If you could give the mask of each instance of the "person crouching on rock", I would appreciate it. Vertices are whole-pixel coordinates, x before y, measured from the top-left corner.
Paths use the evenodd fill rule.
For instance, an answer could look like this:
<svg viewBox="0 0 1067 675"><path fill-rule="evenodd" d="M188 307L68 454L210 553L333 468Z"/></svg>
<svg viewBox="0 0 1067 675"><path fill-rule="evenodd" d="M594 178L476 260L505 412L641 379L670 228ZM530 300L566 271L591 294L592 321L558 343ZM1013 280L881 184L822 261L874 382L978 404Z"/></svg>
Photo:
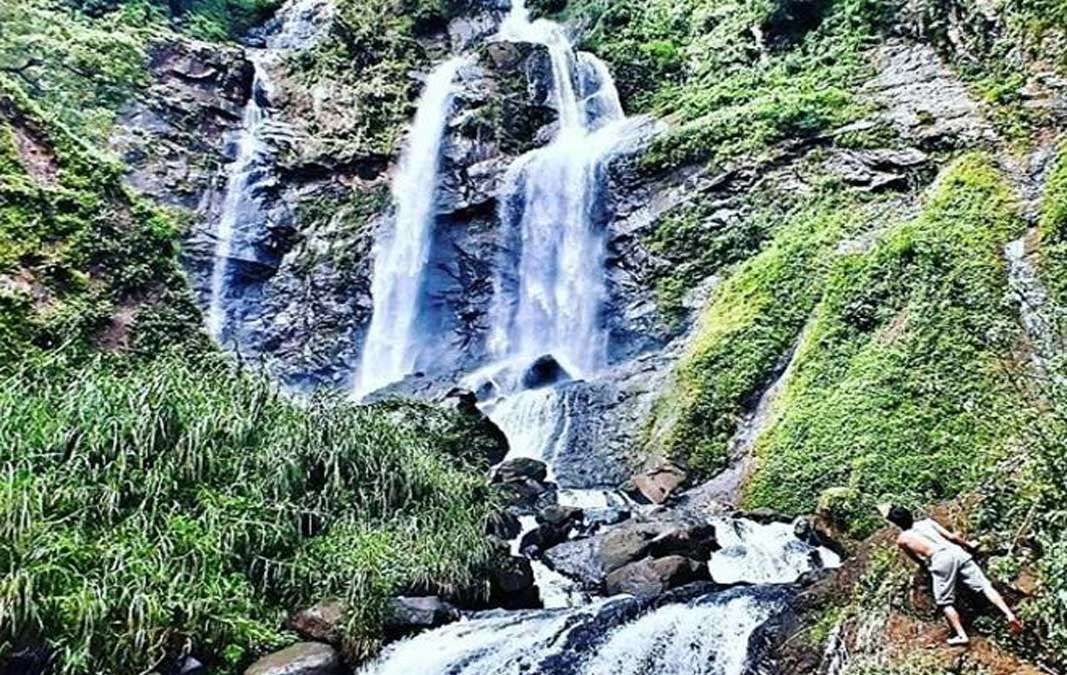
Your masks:
<svg viewBox="0 0 1067 675"><path fill-rule="evenodd" d="M932 577L935 600L943 612L955 634L947 640L950 646L964 646L970 642L955 605L957 583L961 581L974 591L982 594L1003 613L1011 631L1019 633L1022 629L1022 624L990 582L968 551L976 548L973 544L929 518L915 522L912 514L908 509L894 505L885 505L878 508L885 518L902 530L895 543L915 562L928 569Z"/></svg>

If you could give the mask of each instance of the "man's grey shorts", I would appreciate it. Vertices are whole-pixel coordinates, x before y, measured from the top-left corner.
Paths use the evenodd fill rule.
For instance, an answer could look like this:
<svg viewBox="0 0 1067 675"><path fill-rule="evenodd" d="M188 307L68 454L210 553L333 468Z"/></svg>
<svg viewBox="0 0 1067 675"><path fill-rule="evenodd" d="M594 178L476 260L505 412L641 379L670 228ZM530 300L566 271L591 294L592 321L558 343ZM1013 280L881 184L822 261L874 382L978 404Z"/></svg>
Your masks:
<svg viewBox="0 0 1067 675"><path fill-rule="evenodd" d="M946 548L934 554L930 562L929 568L933 581L933 593L936 601L939 606L951 605L955 602L957 582L962 580L967 586L976 592L981 593L991 586L988 579L969 554L959 548Z"/></svg>

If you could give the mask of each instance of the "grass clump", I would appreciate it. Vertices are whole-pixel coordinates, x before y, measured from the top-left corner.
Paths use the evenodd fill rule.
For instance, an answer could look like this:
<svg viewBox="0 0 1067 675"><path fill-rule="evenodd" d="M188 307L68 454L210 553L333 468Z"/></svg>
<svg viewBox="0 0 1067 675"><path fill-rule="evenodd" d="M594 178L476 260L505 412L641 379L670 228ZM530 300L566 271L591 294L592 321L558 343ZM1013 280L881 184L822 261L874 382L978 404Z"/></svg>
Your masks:
<svg viewBox="0 0 1067 675"><path fill-rule="evenodd" d="M746 502L797 512L812 511L823 489L842 486L870 496L889 495L926 504L974 487L982 472L1003 454L1005 441L1015 433L1013 410L1018 404L1001 370L999 358L1017 332L1011 308L1004 302L1008 284L1001 247L1022 229L1017 202L1000 174L983 156L970 155L956 162L940 180L919 218L888 229L871 251L840 256L832 268L809 335L799 349L794 376L783 395L781 420L760 439L758 468L747 487ZM873 523L861 519L853 523L853 534L864 535Z"/></svg>
<svg viewBox="0 0 1067 675"><path fill-rule="evenodd" d="M446 586L470 583L470 569L488 556L484 528L490 501L484 479L464 470L464 462L439 452L448 438L400 424L386 412L320 396L294 407L262 379L213 362L191 364L170 359L129 368L103 358L82 368L26 368L0 380L0 655L22 646L55 651L58 673L142 673L168 657L189 650L203 662L234 672L260 652L292 639L280 629L289 612L327 597L341 598L349 609L347 634L354 643L371 648L384 601L399 585L432 581Z"/></svg>
<svg viewBox="0 0 1067 675"><path fill-rule="evenodd" d="M707 308L702 312L693 342L676 367L674 383L656 405L649 438L655 449L687 463L692 471L705 475L720 467L726 458L727 444L752 400L798 334L819 298L819 280L826 272L833 247L845 233L859 228L866 220L863 209L851 210L848 199L823 195L776 216L769 212L765 217L776 221L764 228L775 232L765 249L739 266L715 291Z"/></svg>

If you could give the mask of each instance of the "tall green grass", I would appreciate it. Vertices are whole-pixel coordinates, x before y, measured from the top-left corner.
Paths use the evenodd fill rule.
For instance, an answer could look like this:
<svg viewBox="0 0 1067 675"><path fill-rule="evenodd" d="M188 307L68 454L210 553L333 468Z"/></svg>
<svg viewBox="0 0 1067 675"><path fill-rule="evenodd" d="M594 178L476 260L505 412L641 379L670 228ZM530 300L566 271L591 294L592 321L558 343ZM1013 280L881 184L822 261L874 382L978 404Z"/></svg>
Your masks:
<svg viewBox="0 0 1067 675"><path fill-rule="evenodd" d="M100 361L79 369L24 369L0 380L0 656L25 646L55 650L59 673L141 673L169 654L188 651L204 661L232 669L291 638L280 629L288 613L329 595L343 599L350 608L347 631L356 649L373 648L380 610L389 593L408 583L469 584L471 568L488 556L483 533L489 505L485 483L458 460L439 451L440 437L413 429L385 410L357 407L325 395L294 405L258 376L233 372L223 364L196 365L166 359L124 370Z"/></svg>

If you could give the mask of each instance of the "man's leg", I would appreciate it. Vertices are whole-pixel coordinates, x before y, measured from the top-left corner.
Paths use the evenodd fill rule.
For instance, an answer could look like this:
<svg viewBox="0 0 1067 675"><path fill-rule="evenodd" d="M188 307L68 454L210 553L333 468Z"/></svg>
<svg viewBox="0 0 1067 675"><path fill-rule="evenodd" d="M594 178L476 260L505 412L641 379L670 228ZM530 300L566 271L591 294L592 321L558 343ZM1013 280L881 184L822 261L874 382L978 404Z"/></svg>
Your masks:
<svg viewBox="0 0 1067 675"><path fill-rule="evenodd" d="M980 592L1002 613L1012 629L1016 631L1023 629L1021 623L1001 595L993 586L979 566L972 560L968 560L961 568L961 575L965 583L974 590Z"/></svg>
<svg viewBox="0 0 1067 675"><path fill-rule="evenodd" d="M944 605L942 609L948 622L955 633L955 636L949 640L949 644L966 644L969 640L968 636L964 628L959 614L953 605Z"/></svg>

